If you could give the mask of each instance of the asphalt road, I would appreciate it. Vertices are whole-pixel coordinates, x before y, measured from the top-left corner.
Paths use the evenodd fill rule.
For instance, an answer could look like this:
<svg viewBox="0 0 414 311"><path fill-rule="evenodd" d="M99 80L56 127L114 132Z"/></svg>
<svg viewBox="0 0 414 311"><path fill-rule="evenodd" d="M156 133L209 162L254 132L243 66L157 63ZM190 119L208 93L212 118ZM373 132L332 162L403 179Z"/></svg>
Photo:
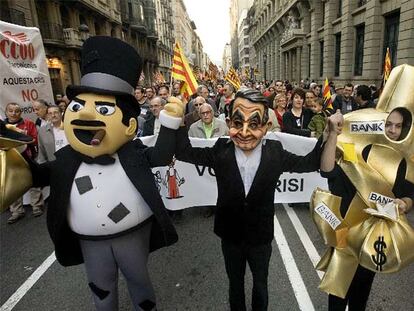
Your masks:
<svg viewBox="0 0 414 311"><path fill-rule="evenodd" d="M13 225L7 225L8 211L0 215L0 300L0 311L13 310L80 310L94 310L90 294L82 266L64 268L49 258L50 267L41 264L53 253L53 247L47 233L44 215L38 218L33 218L29 209L25 218ZM213 218L204 218L200 207L185 210L182 220L175 225L179 234L179 242L173 246L159 250L151 255L149 267L157 297L158 310L228 310L227 283L219 240L212 232ZM277 244L274 240L269 275L269 289L270 301L269 310L327 310L327 295L318 289L320 278L314 268L314 264L323 253L325 248L317 231L309 216L309 210L304 207L292 209L281 205L276 205L276 229ZM414 264L399 273L387 275L376 275L367 310L414 310ZM119 284L120 310L132 310L125 283L122 276ZM246 275L246 288L247 304L250 305L251 287L251 276L249 271ZM408 217L414 225L414 212ZM35 276L32 287L26 285ZM9 298L17 296L15 305ZM36 271L40 265L45 271Z"/></svg>

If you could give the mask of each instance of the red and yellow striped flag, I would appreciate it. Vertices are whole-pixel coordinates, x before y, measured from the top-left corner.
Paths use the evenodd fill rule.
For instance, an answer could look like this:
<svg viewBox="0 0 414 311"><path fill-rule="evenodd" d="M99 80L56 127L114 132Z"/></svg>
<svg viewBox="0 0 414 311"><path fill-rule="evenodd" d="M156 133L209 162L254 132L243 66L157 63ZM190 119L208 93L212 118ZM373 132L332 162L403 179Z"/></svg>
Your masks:
<svg viewBox="0 0 414 311"><path fill-rule="evenodd" d="M384 62L383 75L383 79L381 88L383 88L385 85L389 77L392 67L390 53L388 46L387 49Z"/></svg>
<svg viewBox="0 0 414 311"><path fill-rule="evenodd" d="M329 109L333 109L333 104L331 96L331 92L328 80L326 77L324 84L323 91L323 104L324 110Z"/></svg>
<svg viewBox="0 0 414 311"><path fill-rule="evenodd" d="M240 78L239 78L237 73L233 67L231 67L228 72L226 76L225 75L225 80L232 84L235 88L237 90L240 88L241 84Z"/></svg>
<svg viewBox="0 0 414 311"><path fill-rule="evenodd" d="M197 82L190 67L186 58L178 42L176 42L174 48L174 53L172 71L172 77L176 79L184 82L180 92L186 96L190 96L195 93L198 86Z"/></svg>

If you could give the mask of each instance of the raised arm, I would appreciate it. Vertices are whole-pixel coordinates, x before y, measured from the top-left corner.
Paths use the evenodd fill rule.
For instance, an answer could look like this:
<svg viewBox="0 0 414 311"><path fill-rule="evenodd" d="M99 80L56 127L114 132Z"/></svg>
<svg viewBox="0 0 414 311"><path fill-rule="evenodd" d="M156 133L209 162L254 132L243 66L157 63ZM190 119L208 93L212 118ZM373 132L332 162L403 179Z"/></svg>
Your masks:
<svg viewBox="0 0 414 311"><path fill-rule="evenodd" d="M333 170L335 165L335 156L337 140L337 136L342 132L342 128L344 120L342 115L338 109L337 112L328 118L327 125L324 133L323 133L325 141L325 145L323 151L322 150L320 169L324 172L329 172Z"/></svg>

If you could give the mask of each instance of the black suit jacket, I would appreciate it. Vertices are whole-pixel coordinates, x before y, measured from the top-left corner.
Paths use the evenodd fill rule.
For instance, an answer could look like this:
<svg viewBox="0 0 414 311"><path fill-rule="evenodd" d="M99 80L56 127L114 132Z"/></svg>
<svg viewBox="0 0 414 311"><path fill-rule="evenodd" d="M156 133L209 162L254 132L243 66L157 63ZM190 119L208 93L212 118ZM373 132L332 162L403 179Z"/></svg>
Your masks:
<svg viewBox="0 0 414 311"><path fill-rule="evenodd" d="M121 164L129 178L153 212L153 220L150 244L151 251L174 243L179 239L157 189L151 167L164 166L169 164L174 153L176 132L161 126L160 134L154 147L146 147L140 140L130 141L119 149L117 153ZM47 217L47 224L50 236L55 246L55 251L57 259L64 267L84 263L77 235L70 229L67 219L67 215L71 189L77 171L82 161L78 153L68 145L55 153L57 160L39 165L30 161L34 186L51 186ZM122 192L112 194L122 196Z"/></svg>
<svg viewBox="0 0 414 311"><path fill-rule="evenodd" d="M145 122L144 124L142 136L149 136L154 134L154 128L155 118L152 114Z"/></svg>
<svg viewBox="0 0 414 311"><path fill-rule="evenodd" d="M214 146L210 148L192 148L185 129L181 128L178 133L176 155L177 159L187 162L214 168L216 176L218 190L217 207L214 226L214 232L220 237L236 243L245 242L252 245L258 245L272 242L274 235L274 198L275 188L280 176L284 172L308 172L317 170L320 164L321 144L322 140L320 139L312 152L305 156L298 156L283 149L280 141L266 140L263 146L260 164L248 195L246 197L243 183L236 160L234 143L226 138L219 138Z"/></svg>

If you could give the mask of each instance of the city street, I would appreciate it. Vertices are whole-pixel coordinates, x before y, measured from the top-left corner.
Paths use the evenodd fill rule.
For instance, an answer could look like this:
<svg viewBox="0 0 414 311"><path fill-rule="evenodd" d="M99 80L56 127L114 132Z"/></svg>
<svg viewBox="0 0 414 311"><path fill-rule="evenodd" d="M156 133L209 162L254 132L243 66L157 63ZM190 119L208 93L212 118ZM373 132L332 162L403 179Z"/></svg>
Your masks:
<svg viewBox="0 0 414 311"><path fill-rule="evenodd" d="M7 225L8 211L1 215L1 245L0 288L1 310L43 310L90 310L94 309L82 266L63 268L50 256L54 250L45 226L46 217L33 218L29 209L25 218L13 225ZM227 291L227 281L218 238L212 232L213 218L204 218L201 207L185 210L182 220L176 226L179 236L179 242L171 247L162 249L151 255L149 266L158 301L158 310L228 310ZM310 218L308 209L303 207L293 209L284 205L276 205L275 236L269 274L269 289L270 301L269 310L327 310L327 295L317 288L320 280L314 266L324 251L324 247L317 231ZM399 273L390 275L376 275L367 310L414 310L413 284L414 264ZM132 310L124 280L121 277L119 289L120 310ZM251 276L249 271L246 275L246 297L249 305L251 293ZM414 224L414 215L410 212L409 219ZM34 285L30 288L30 281Z"/></svg>

